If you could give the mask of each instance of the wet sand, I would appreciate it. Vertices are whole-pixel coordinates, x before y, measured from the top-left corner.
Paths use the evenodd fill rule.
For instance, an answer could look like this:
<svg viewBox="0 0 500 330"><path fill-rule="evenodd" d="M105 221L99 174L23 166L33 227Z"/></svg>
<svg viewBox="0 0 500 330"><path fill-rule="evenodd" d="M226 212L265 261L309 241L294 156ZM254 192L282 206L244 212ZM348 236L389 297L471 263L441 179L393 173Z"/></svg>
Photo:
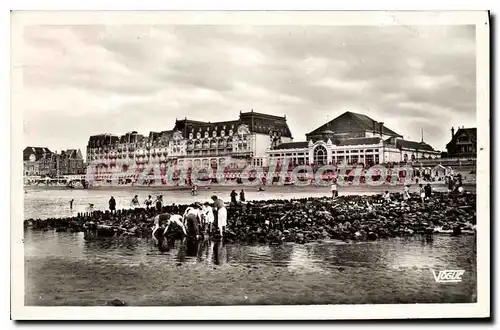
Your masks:
<svg viewBox="0 0 500 330"><path fill-rule="evenodd" d="M159 268L144 264L127 266L114 264L79 261L71 261L52 258L41 260L34 258L26 258L26 277L32 279L26 283L26 305L53 306L106 306L110 300L119 299L132 306L248 305L293 304L354 304L377 303L465 303L475 299L474 289L470 286L439 284L430 280L417 287L410 285L409 280L405 273L418 271L410 268L394 270L357 267L348 269L340 267L335 271L326 273L308 272L294 272L286 269L260 265L256 266L230 265L215 266L209 270L202 266L169 265ZM49 286L40 282L48 280L55 285ZM464 278L466 282L472 274L468 273ZM431 273L427 268L419 271Z"/></svg>

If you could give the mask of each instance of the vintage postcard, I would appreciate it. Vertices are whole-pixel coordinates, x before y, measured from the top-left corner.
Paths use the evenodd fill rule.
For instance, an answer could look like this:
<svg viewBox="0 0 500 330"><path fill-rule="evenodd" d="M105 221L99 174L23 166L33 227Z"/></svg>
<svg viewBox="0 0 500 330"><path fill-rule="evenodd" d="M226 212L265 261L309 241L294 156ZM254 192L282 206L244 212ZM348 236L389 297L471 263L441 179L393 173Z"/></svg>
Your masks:
<svg viewBox="0 0 500 330"><path fill-rule="evenodd" d="M12 318L18 320L39 319L187 320L210 319L320 319L483 318L490 316L490 267L489 12L302 12L298 11L208 12L11 12L12 216Z"/></svg>

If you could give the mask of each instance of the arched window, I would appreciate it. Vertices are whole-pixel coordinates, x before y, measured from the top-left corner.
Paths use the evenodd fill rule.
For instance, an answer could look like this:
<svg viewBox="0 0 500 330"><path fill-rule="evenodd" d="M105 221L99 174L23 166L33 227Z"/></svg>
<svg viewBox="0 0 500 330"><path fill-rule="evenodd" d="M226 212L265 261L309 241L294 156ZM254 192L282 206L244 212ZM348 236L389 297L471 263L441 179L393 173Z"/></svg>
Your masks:
<svg viewBox="0 0 500 330"><path fill-rule="evenodd" d="M320 165L326 164L327 160L327 151L325 147L320 145L321 146L317 146L314 150L314 163Z"/></svg>

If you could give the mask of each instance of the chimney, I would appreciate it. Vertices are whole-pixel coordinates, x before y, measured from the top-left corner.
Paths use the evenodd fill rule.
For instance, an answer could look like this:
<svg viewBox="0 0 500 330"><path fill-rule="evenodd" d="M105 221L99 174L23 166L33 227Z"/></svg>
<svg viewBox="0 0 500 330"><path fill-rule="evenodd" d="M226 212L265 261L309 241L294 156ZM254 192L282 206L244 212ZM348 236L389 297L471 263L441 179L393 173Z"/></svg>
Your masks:
<svg viewBox="0 0 500 330"><path fill-rule="evenodd" d="M455 134L455 130L453 126L451 129L451 134L452 140Z"/></svg>
<svg viewBox="0 0 500 330"><path fill-rule="evenodd" d="M380 126L380 135L382 138L383 134L383 128L384 122L380 122L379 124L380 124L379 128Z"/></svg>

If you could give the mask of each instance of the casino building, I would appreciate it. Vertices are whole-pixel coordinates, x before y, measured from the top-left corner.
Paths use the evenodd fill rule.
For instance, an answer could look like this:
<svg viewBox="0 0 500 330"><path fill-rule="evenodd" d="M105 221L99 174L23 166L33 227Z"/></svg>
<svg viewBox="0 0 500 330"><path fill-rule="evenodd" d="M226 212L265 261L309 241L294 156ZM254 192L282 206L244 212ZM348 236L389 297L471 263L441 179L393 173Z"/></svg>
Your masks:
<svg viewBox="0 0 500 330"><path fill-rule="evenodd" d="M352 112L345 113L305 135L307 141L297 142L285 142L269 148L267 152L268 159L280 163L286 162L294 164L313 164L317 165L332 164L361 164L370 165L393 162L409 162L424 158L439 158L441 153L423 141L419 142L404 140L401 135L386 127L383 122L378 122L365 115Z"/></svg>
<svg viewBox="0 0 500 330"><path fill-rule="evenodd" d="M160 168L170 165L205 166L214 166L232 159L238 159L237 167L243 167L249 164L260 166L267 166L268 148L292 141L292 136L286 120L286 116L282 117L255 112L240 112L239 118L231 121L217 122L207 122L184 119L176 121L172 130L157 132L151 132L146 137L134 131L119 137L111 134L101 134L90 137L87 146L87 162L95 164L104 164L97 170L104 174L113 171L119 165L126 171L130 166L141 169L152 164L159 164Z"/></svg>

